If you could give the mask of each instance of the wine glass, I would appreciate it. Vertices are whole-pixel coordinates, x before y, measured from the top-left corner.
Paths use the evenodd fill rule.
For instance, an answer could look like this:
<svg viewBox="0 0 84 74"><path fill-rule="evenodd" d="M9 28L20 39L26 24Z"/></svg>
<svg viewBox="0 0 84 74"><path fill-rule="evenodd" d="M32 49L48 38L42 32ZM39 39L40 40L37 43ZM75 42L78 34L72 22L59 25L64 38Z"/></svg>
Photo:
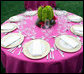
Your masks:
<svg viewBox="0 0 84 74"><path fill-rule="evenodd" d="M46 29L48 29L50 25L50 23L49 19L46 19L44 25Z"/></svg>

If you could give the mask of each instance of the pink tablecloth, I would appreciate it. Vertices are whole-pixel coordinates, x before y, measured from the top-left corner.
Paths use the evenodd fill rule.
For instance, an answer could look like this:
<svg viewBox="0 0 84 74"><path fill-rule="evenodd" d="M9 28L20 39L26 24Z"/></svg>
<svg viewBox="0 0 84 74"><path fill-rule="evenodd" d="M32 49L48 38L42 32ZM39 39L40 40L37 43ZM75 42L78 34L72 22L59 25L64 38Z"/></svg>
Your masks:
<svg viewBox="0 0 84 74"><path fill-rule="evenodd" d="M31 8L31 9L35 10L41 5L49 5L53 7L54 9L56 6L56 1L24 1L24 5L27 10Z"/></svg>
<svg viewBox="0 0 84 74"><path fill-rule="evenodd" d="M45 56L44 58L37 60L32 60L28 58L22 53L19 55L17 55L20 49L21 48L16 48L16 50L13 54L7 51L8 50L2 47L1 48L1 60L3 64L4 68L5 68L7 73L79 73L81 70L83 66L83 45L80 50L78 52L72 53L68 53L64 52L64 56L63 58L57 50L56 49L54 53L55 55L55 59L50 59L49 57L48 61ZM45 36L44 32L42 31L45 29L42 29L36 26L35 23L38 17L36 16L38 15L34 16L33 15L32 20L29 18L27 16L25 21L24 19L21 23L20 21L21 25L20 26L20 31L22 31L22 34L25 35L29 33L29 31L31 32L31 35L27 35L29 36L25 38L23 44L21 45L23 45L27 42L31 40L30 37L34 34L33 31L33 29L36 34L35 35L36 38L42 38L40 37ZM71 22L66 24L65 21L66 23L66 17L63 17L63 20L62 18L61 20L62 17L59 16L60 17L56 16L57 18L56 24L51 28L52 33L51 34L50 33L48 37L46 34L46 38L44 40L48 41L51 47L53 47L54 42L55 40L49 36L58 35L60 34L59 30L65 34L75 36L73 37L78 37L72 33L71 32L70 30L68 31L63 32L63 30L64 28L65 30L64 25L75 25L78 23L73 23ZM18 29L12 32L13 33L17 33L18 31ZM84 38L80 37L82 43L83 40L83 39ZM1 37L6 36L3 34L1 34ZM71 13L69 13L69 15L74 15ZM8 23L8 21L7 21L2 24L3 25L4 23ZM48 31L51 29L46 30ZM82 24L84 23L82 22L81 22ZM29 30L27 29L31 29Z"/></svg>

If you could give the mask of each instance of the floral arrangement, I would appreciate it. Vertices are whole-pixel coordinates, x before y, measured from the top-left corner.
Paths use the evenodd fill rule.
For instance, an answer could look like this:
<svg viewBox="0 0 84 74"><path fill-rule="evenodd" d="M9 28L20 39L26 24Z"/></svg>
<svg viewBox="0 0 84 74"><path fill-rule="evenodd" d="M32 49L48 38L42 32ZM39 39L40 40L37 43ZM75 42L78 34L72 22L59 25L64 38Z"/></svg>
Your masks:
<svg viewBox="0 0 84 74"><path fill-rule="evenodd" d="M55 24L56 17L54 16L53 9L51 6L40 6L38 9L38 18L37 23L36 21L37 26L44 28L45 28L44 25L46 19L48 19L50 23L50 27Z"/></svg>

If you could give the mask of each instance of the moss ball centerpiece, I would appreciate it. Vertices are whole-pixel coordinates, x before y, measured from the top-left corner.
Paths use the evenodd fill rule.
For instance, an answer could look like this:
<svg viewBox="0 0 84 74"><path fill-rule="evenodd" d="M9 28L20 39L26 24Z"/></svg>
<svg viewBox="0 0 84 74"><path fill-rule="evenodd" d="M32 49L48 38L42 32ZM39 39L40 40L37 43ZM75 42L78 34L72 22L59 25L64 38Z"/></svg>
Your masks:
<svg viewBox="0 0 84 74"><path fill-rule="evenodd" d="M46 28L45 25L48 25L49 27L49 28L53 26L55 23L56 17L54 15L53 8L52 7L48 5L49 6L40 6L38 9L38 18L36 22L36 25L39 27Z"/></svg>

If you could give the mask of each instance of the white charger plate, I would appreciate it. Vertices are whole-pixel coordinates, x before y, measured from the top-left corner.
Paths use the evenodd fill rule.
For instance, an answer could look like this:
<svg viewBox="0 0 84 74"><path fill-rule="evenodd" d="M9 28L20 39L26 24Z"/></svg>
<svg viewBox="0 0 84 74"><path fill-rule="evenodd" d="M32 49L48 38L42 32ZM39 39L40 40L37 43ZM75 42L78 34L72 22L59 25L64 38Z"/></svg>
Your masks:
<svg viewBox="0 0 84 74"><path fill-rule="evenodd" d="M18 22L24 19L26 17L19 15L15 16L13 16L9 18L9 22Z"/></svg>
<svg viewBox="0 0 84 74"><path fill-rule="evenodd" d="M77 27L79 27L77 28L82 27L83 29L83 25L73 25L73 27L72 25L70 29L72 33L76 35L82 36L84 35L77 32L72 28Z"/></svg>
<svg viewBox="0 0 84 74"><path fill-rule="evenodd" d="M65 44L60 41L61 40L59 35L57 38L56 36L55 40L55 44L57 48L65 52L76 52L80 50L81 48L81 42L76 38L72 36L68 35L65 36L67 36L78 42L80 44L75 48L70 48L70 47L66 45L66 46L62 46L65 45Z"/></svg>
<svg viewBox="0 0 84 74"><path fill-rule="evenodd" d="M83 18L77 15L70 15L68 16L67 17L67 18L69 21L78 23L84 20L83 19Z"/></svg>
<svg viewBox="0 0 84 74"><path fill-rule="evenodd" d="M37 11L26 11L26 12L22 14L25 16L33 16L37 14Z"/></svg>
<svg viewBox="0 0 84 74"><path fill-rule="evenodd" d="M67 11L63 10L57 10L56 9L55 14L59 16L62 15L67 15L69 13Z"/></svg>
<svg viewBox="0 0 84 74"><path fill-rule="evenodd" d="M5 33L10 32L18 28L18 25L14 23L7 23L5 24L4 24L0 27L10 26L14 26L10 29L6 29L6 30L1 29L1 33Z"/></svg>
<svg viewBox="0 0 84 74"><path fill-rule="evenodd" d="M30 50L27 50L31 48L29 47L33 42L34 41L38 40L36 39L34 40L32 40L24 44L23 48L23 52L25 56L31 59L40 59L46 56L46 54L47 56L50 51L50 47L49 43L44 40L40 39L41 43L45 45L45 50L41 56L32 56L29 51Z"/></svg>
<svg viewBox="0 0 84 74"><path fill-rule="evenodd" d="M5 47L1 44L2 47L7 48L11 48L15 47L19 45L23 42L24 38L24 36L22 34L18 33L11 33L5 36L1 39L1 42L5 42L6 39L17 35L20 36L20 39L19 39L15 42L6 47Z"/></svg>

